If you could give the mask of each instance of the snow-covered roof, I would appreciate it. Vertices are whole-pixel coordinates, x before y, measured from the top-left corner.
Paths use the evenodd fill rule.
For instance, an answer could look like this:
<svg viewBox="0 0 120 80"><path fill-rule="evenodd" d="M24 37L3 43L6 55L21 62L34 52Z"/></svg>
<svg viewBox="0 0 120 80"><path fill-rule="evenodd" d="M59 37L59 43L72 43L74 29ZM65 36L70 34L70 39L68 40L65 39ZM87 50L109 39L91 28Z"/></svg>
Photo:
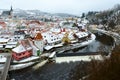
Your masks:
<svg viewBox="0 0 120 80"><path fill-rule="evenodd" d="M13 49L11 50L14 52L19 53L24 52L28 50L31 50L32 48L33 47L29 47L25 49L25 48L21 43L20 45Z"/></svg>
<svg viewBox="0 0 120 80"><path fill-rule="evenodd" d="M85 26L82 24L78 23L78 26Z"/></svg>
<svg viewBox="0 0 120 80"><path fill-rule="evenodd" d="M54 34L51 32L47 33L49 32L45 33L44 33L41 35L45 38L42 39L47 40L48 43L53 43L61 40L61 38L62 34Z"/></svg>
<svg viewBox="0 0 120 80"><path fill-rule="evenodd" d="M58 32L59 34L60 30L61 29L53 28L49 30L52 32Z"/></svg>
<svg viewBox="0 0 120 80"><path fill-rule="evenodd" d="M10 40L8 39L0 38L0 43L3 42L8 42Z"/></svg>
<svg viewBox="0 0 120 80"><path fill-rule="evenodd" d="M80 38L88 36L88 33L84 32L79 32L75 34Z"/></svg>
<svg viewBox="0 0 120 80"><path fill-rule="evenodd" d="M0 48L3 48L3 45L0 45Z"/></svg>
<svg viewBox="0 0 120 80"><path fill-rule="evenodd" d="M9 42L6 44L10 44L13 45L18 43L16 42Z"/></svg>
<svg viewBox="0 0 120 80"><path fill-rule="evenodd" d="M8 25L11 26L14 27L12 26L17 26L17 23L13 23L13 22Z"/></svg>
<svg viewBox="0 0 120 80"><path fill-rule="evenodd" d="M15 47L15 45L6 45L5 48L11 48Z"/></svg>
<svg viewBox="0 0 120 80"><path fill-rule="evenodd" d="M2 29L4 27L0 25L0 29Z"/></svg>

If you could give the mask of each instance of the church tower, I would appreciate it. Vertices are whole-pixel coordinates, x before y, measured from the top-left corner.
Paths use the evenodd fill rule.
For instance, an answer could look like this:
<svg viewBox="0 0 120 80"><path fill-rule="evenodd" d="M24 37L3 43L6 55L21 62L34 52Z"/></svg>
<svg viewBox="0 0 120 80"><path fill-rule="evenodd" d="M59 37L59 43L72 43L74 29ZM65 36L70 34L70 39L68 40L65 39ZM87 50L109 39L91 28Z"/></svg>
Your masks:
<svg viewBox="0 0 120 80"><path fill-rule="evenodd" d="M9 14L12 19L13 16L13 9L11 4L10 14L9 12Z"/></svg>

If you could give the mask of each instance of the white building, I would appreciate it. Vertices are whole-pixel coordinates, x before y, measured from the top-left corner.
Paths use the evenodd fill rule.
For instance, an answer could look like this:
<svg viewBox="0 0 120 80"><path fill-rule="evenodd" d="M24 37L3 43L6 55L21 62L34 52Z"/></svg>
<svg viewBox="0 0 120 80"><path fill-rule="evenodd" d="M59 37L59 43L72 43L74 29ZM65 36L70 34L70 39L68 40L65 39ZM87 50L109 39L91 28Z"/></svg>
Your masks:
<svg viewBox="0 0 120 80"><path fill-rule="evenodd" d="M42 35L46 44L52 46L56 44L57 44L61 43L62 35L62 34L50 32L44 32L46 33L42 33Z"/></svg>

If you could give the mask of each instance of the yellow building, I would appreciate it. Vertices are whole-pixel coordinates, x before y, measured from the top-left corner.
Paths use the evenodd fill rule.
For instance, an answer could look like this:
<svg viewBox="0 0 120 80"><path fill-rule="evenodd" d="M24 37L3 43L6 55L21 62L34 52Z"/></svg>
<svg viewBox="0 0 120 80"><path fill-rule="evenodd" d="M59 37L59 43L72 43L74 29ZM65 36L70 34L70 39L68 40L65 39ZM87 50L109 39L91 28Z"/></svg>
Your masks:
<svg viewBox="0 0 120 80"><path fill-rule="evenodd" d="M69 38L68 37L69 33L68 35L68 32L66 32L62 40L63 43L67 43L67 44L71 42Z"/></svg>

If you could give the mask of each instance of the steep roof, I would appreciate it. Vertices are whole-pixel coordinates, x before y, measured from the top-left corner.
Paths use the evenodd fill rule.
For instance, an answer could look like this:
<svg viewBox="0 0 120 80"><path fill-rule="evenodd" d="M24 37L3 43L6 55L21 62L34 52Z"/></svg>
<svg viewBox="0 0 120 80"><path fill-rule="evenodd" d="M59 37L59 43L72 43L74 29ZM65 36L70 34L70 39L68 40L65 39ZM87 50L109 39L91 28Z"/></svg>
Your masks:
<svg viewBox="0 0 120 80"><path fill-rule="evenodd" d="M13 11L12 5L10 11Z"/></svg>
<svg viewBox="0 0 120 80"><path fill-rule="evenodd" d="M27 51L27 50L31 50L32 48L28 40L27 39L25 40L21 40L21 43L16 47L11 50L14 52L19 53Z"/></svg>
<svg viewBox="0 0 120 80"><path fill-rule="evenodd" d="M39 31L38 34L37 32L34 38L34 40L42 40L43 38L43 37Z"/></svg>
<svg viewBox="0 0 120 80"><path fill-rule="evenodd" d="M10 11L3 11L2 16L6 16L10 15Z"/></svg>
<svg viewBox="0 0 120 80"><path fill-rule="evenodd" d="M19 53L24 52L28 50L31 50L32 48L33 47L29 47L25 49L25 47L21 44L15 48L12 49L13 52Z"/></svg>

